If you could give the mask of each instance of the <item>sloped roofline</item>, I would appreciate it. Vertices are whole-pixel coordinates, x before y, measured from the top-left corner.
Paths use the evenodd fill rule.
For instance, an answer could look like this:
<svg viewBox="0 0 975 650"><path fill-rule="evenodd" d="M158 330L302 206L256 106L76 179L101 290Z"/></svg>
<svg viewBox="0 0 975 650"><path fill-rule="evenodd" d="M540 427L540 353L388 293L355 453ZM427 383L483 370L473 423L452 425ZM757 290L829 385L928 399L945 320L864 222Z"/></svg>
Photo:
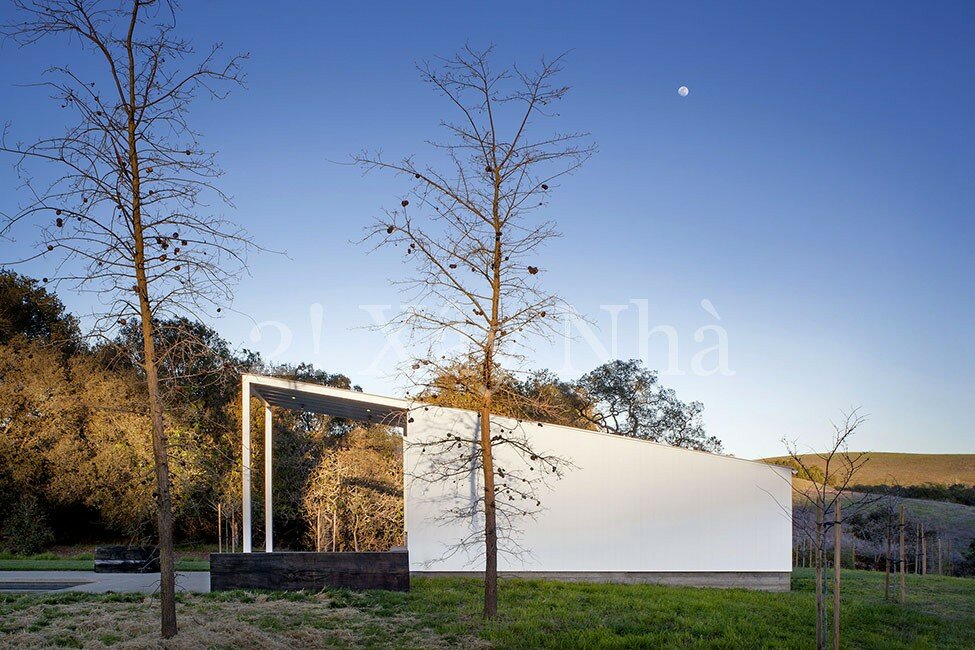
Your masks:
<svg viewBox="0 0 975 650"><path fill-rule="evenodd" d="M264 401L283 408L321 412L366 422L380 422L390 424L402 424L402 414L419 406L447 409L477 413L473 410L373 394L347 389L326 386L315 383L248 373L241 375L243 385L249 384L252 392ZM543 426L552 427L641 444L647 444L687 453L704 454L711 457L755 464L786 472L791 476L795 472L790 468L762 461L729 456L669 445L657 441L557 424L542 422ZM498 416L514 420L509 416Z"/></svg>

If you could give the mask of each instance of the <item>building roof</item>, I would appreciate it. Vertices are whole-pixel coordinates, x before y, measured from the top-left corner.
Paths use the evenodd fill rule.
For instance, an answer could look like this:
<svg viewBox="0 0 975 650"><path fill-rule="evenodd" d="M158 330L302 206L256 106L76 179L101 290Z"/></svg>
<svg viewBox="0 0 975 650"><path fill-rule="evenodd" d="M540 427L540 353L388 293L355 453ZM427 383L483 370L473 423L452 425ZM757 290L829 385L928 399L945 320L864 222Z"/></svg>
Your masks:
<svg viewBox="0 0 975 650"><path fill-rule="evenodd" d="M294 410L300 410L353 420L394 425L401 425L405 413L409 408L410 402L406 400L369 394L357 391L325 386L318 384L252 374L243 374L242 383L250 386L251 393L271 405Z"/></svg>
<svg viewBox="0 0 975 650"><path fill-rule="evenodd" d="M246 373L242 375L242 383L250 385L251 393L271 405L287 409L308 411L351 420L395 426L404 426L407 412L416 403L410 400L370 394L359 391L325 386L319 384ZM700 453L730 460L761 464L783 472L794 473L792 469L770 463L678 447L650 440L547 423L544 426L552 426L597 435L603 435L639 443L655 445L692 453Z"/></svg>

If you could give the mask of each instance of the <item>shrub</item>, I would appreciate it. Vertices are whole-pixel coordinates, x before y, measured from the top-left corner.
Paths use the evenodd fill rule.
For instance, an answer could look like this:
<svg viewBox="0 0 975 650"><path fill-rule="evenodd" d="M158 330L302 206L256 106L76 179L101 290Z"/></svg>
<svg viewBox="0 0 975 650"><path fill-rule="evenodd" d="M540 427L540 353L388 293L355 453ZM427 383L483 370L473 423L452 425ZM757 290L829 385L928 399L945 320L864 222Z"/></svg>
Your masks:
<svg viewBox="0 0 975 650"><path fill-rule="evenodd" d="M963 576L975 576L975 538L973 538L970 543L968 548L962 552L962 561L957 570L957 574Z"/></svg>
<svg viewBox="0 0 975 650"><path fill-rule="evenodd" d="M54 535L48 521L46 512L36 496L27 493L21 497L10 511L0 533L0 546L5 551L16 554L28 555L40 552L49 547L54 541Z"/></svg>
<svg viewBox="0 0 975 650"><path fill-rule="evenodd" d="M797 472L796 476L797 478L821 484L824 482L824 474L822 469L817 466L813 466L805 468L798 462L791 458L785 458L783 459L776 459L769 461L772 464L791 468Z"/></svg>
<svg viewBox="0 0 975 650"><path fill-rule="evenodd" d="M921 499L961 504L975 507L975 486L960 484L949 485L929 483L918 485L901 486L895 485L852 485L852 490L856 492L882 494L899 497Z"/></svg>

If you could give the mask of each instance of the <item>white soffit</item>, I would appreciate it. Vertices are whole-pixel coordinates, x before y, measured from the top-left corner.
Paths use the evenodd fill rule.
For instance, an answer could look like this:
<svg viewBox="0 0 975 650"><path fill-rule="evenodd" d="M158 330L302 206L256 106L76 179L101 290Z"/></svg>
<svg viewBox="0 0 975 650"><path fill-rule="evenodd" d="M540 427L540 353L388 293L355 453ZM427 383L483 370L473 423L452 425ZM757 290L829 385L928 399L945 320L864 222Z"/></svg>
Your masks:
<svg viewBox="0 0 975 650"><path fill-rule="evenodd" d="M340 418L363 422L402 426L404 416L410 404L407 400L368 394L356 391L325 386L318 384L250 374L244 374L242 378L245 387L249 385L251 395L261 399L270 405L288 409L318 413Z"/></svg>

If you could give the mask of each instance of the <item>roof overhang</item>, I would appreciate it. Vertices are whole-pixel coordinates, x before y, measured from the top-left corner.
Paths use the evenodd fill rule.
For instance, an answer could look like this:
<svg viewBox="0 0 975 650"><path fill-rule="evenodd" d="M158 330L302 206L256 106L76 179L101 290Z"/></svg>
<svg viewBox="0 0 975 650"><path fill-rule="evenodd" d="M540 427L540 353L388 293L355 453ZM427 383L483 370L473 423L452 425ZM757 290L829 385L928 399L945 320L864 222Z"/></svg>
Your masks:
<svg viewBox="0 0 975 650"><path fill-rule="evenodd" d="M397 426L402 426L405 414L411 405L407 400L369 394L358 391L330 387L312 383L251 374L242 374L242 385L245 391L270 405L293 410L312 412L356 421Z"/></svg>

